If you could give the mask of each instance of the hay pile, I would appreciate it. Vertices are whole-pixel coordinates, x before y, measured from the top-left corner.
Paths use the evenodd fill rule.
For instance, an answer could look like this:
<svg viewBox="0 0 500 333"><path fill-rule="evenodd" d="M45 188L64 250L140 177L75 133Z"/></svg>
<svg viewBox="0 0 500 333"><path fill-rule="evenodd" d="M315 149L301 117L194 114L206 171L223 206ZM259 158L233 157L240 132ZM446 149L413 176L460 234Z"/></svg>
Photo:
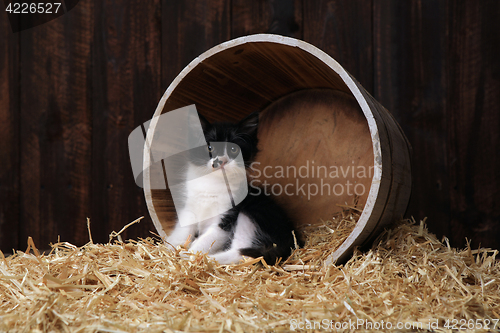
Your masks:
<svg viewBox="0 0 500 333"><path fill-rule="evenodd" d="M500 315L500 262L495 258L499 251L486 249L458 251L439 241L427 231L423 222L419 224L404 221L382 236L378 245L366 253L357 253L343 266L328 266L321 264L333 244L324 240L299 251L279 266L270 266L256 259L237 266L218 266L201 255L190 261L180 259L180 254L154 239L124 242L117 240L104 245L89 243L81 247L63 242L55 244L50 254L40 255L32 243L27 250L6 258L0 254L0 331L87 332L162 332L185 331L221 332L308 331L359 331L377 329L385 331L389 328L407 331L423 330L446 331L445 325L459 327L465 322L468 329L486 325L491 331ZM335 236L340 231L324 228L318 232Z"/></svg>

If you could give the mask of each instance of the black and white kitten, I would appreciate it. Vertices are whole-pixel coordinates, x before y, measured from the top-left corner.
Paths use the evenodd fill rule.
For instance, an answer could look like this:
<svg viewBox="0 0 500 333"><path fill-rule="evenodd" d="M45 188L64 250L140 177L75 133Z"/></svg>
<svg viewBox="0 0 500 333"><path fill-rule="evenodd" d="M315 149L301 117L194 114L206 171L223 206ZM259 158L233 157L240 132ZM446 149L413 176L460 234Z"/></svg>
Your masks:
<svg viewBox="0 0 500 333"><path fill-rule="evenodd" d="M255 257L263 256L267 263L274 264L278 258L286 259L291 253L295 245L292 223L284 211L269 197L254 188L248 187L248 194L244 200L224 213L197 223L184 226L178 221L171 235L167 238L167 242L175 246L182 244L190 237L192 241L189 250L194 253L199 251L207 253L221 264L227 264L238 263L244 256ZM200 154L191 157L186 170L187 179L193 179L197 175L201 176L223 167L226 173L239 172L234 158L241 152L245 167L249 167L257 152L257 133L259 114L253 113L238 123L216 123L210 124L203 116L199 116L207 144L206 148L211 154ZM179 211L179 220L189 218L189 211L196 209L201 205L206 206L215 205L228 195L226 184L222 178L209 177L202 183L190 184L186 182L186 202L184 208ZM298 245L302 245L299 239L297 238Z"/></svg>

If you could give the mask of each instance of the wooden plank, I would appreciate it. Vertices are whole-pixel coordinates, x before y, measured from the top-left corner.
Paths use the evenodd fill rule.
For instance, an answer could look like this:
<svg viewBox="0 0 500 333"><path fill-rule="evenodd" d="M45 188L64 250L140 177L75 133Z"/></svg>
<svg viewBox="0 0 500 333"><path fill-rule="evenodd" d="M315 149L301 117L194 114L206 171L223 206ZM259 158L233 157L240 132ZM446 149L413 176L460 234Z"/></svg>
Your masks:
<svg viewBox="0 0 500 333"><path fill-rule="evenodd" d="M445 75L443 62L446 57L445 41L446 37L446 6L444 2L427 3L419 1L384 1L374 0L374 64L375 80L374 97L383 105L390 110L406 134L413 148L412 164L413 176L413 190L408 213L418 219L428 216L430 229L440 235L449 234L449 200L447 172L448 162L446 157L446 88L444 84Z"/></svg>
<svg viewBox="0 0 500 333"><path fill-rule="evenodd" d="M274 0L256 1L234 0L231 3L231 11L232 15L231 24L231 38L235 38L247 35L259 33L269 33L303 39L302 10L302 0Z"/></svg>
<svg viewBox="0 0 500 333"><path fill-rule="evenodd" d="M491 1L479 4L472 1L457 3L452 1L431 3L419 1L406 2L394 1L375 1L375 71L377 75L375 85L375 96L380 102L391 110L407 134L413 146L413 171L415 179L412 198L408 212L418 218L429 217L429 228L439 236L446 235L454 246L464 247L466 237L473 240L472 245L498 247L500 231L498 224L500 217L498 205L499 197L498 187L500 182L497 170L500 166L497 148L499 141L498 127L500 123L498 111L500 91L498 77L499 63L495 55L500 51L500 26L494 14L499 12L499 2Z"/></svg>
<svg viewBox="0 0 500 333"><path fill-rule="evenodd" d="M8 19L3 19L0 24L0 68L0 159L2 162L0 166L0 250L6 254L11 252L13 248L18 248L19 210L19 199L20 195L19 178L19 96L20 92L19 87L19 34L13 34Z"/></svg>
<svg viewBox="0 0 500 333"><path fill-rule="evenodd" d="M360 0L345 1L341 0L321 0L317 1L304 1L303 20L304 41L312 44L326 52L332 57L357 80L368 92L373 93L373 57L372 34L372 1Z"/></svg>
<svg viewBox="0 0 500 333"><path fill-rule="evenodd" d="M458 246L464 246L465 238L472 239L472 247L482 246L496 248L500 247L500 172L500 156L498 152L500 144L500 63L498 56L500 52L500 22L498 18L500 11L500 2L494 0L477 2L473 1L457 2L449 1L447 28L450 32L447 44L448 57L446 67L447 129L448 157L449 186L451 218L451 233L448 237Z"/></svg>
<svg viewBox="0 0 500 333"><path fill-rule="evenodd" d="M184 67L203 52L216 45L230 39L230 1L223 0L179 1L170 1L162 0L162 88L163 92Z"/></svg>
<svg viewBox="0 0 500 333"><path fill-rule="evenodd" d="M141 216L146 217L140 224L136 224L122 235L123 239L150 236L149 230L155 230L147 211L142 189L135 184L128 153L128 136L133 129L150 119L163 92L160 86L161 74L161 2L157 1L105 1L96 3L94 13L96 20L94 40L92 82L93 96L92 191L92 228L95 242L107 242L110 231L119 231L123 226Z"/></svg>
<svg viewBox="0 0 500 333"><path fill-rule="evenodd" d="M40 249L47 249L49 242L56 242L59 234L62 239L81 245L88 240L86 229L86 218L89 214L90 200L90 164L91 124L90 81L90 53L93 30L92 3L83 2L69 13L48 23L23 32L21 36L21 148L21 220L20 239L22 244L31 235Z"/></svg>

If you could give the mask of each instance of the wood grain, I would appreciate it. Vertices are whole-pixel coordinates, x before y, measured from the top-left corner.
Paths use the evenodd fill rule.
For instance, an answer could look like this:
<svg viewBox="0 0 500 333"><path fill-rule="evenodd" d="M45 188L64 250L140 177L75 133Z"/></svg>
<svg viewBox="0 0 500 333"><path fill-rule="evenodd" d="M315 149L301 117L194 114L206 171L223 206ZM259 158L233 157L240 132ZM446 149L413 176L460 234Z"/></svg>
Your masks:
<svg viewBox="0 0 500 333"><path fill-rule="evenodd" d="M419 220L427 216L430 229L440 236L446 235L455 246L465 246L465 237L473 240L473 245L494 246L499 238L499 226L498 193L499 179L496 170L500 167L496 147L498 143L498 131L487 125L498 127L499 121L498 110L500 91L498 76L500 62L494 55L500 51L500 35L497 21L491 13L498 12L498 2L478 3L470 1L458 3L454 2L396 1L374 1L375 70L377 79L375 83L375 97L385 106L390 109L408 136L413 148L413 174L415 181L408 213Z"/></svg>
<svg viewBox="0 0 500 333"><path fill-rule="evenodd" d="M20 195L19 172L19 129L20 125L19 110L19 35L12 33L6 14L1 12L0 16L5 16L0 22L0 68L0 159L1 163L0 172L0 249L6 254L11 253L12 249L18 249L19 219L19 201Z"/></svg>
<svg viewBox="0 0 500 333"><path fill-rule="evenodd" d="M28 236L32 236L36 245L43 249L48 248L49 242L56 242L59 234L62 239L70 239L81 245L88 240L86 233L86 218L90 212L91 115L90 76L90 49L93 31L93 19L87 13L91 12L92 4L88 2L82 2L79 6L69 13L44 25L22 32L20 57L22 65L21 78L21 134L20 157L21 196L20 247L24 243Z"/></svg>
<svg viewBox="0 0 500 333"><path fill-rule="evenodd" d="M472 240L472 247L484 246L491 247L499 246L500 234L500 154L498 153L500 144L500 56L500 22L498 18L500 11L500 1L488 1L476 2L472 1L460 2L449 2L447 30L454 32L447 45L446 70L446 92L447 104L446 113L447 143L446 156L449 162L448 166L450 202L450 232L448 236L456 246L464 246L466 238Z"/></svg>
<svg viewBox="0 0 500 333"><path fill-rule="evenodd" d="M354 77L360 82L362 86L370 92L373 92L373 80L374 76L373 65L373 42L372 38L373 26L373 14L372 1L360 0L343 1L339 0L321 0L317 1L304 1L303 14L303 21L304 41L310 43L326 52L338 62Z"/></svg>
<svg viewBox="0 0 500 333"><path fill-rule="evenodd" d="M268 33L275 34L297 38L303 38L302 9L303 4L301 0L266 0L256 1L234 0L231 3L231 38L235 38L247 35L259 33Z"/></svg>
<svg viewBox="0 0 500 333"><path fill-rule="evenodd" d="M230 2L225 0L203 1L172 1L162 0L162 87L164 91L181 70L190 62L203 52L216 45L230 39L230 27L231 23L230 10Z"/></svg>
<svg viewBox="0 0 500 333"><path fill-rule="evenodd" d="M390 109L409 137L413 150L413 163L414 189L408 212L418 219L429 215L429 224L436 232L449 234L447 218L449 213L449 194L447 190L447 178L446 139L445 86L443 85L444 69L440 63L445 56L445 37L443 33L431 38L438 31L444 31L445 22L436 18L445 16L445 7L443 2L437 3L426 9L421 2L375 1L374 5L375 27L375 70L378 74L375 86L375 97L385 106ZM433 221L440 221L439 225Z"/></svg>
<svg viewBox="0 0 500 333"><path fill-rule="evenodd" d="M210 120L237 120L246 115L267 106L278 96L284 96L291 92L308 88L331 88L346 91L346 87L342 84L339 76L332 70L326 70L316 58L306 52L283 45L262 42L240 45L237 50L228 49L218 53L207 62L202 62L190 70L188 77L183 77L175 87L175 92L167 101L164 112L195 103L199 112L206 116Z"/></svg>
<svg viewBox="0 0 500 333"><path fill-rule="evenodd" d="M140 1L105 1L96 3L94 13L96 20L94 40L92 81L93 103L92 188L92 228L96 234L94 241L102 242L107 241L109 233L120 230L123 226L141 216L145 216L144 220L126 231L122 237L148 237L153 227L148 215L142 191L135 183L129 159L128 148L128 136L135 127L139 126L150 118L161 95L161 9L159 0L146 2Z"/></svg>

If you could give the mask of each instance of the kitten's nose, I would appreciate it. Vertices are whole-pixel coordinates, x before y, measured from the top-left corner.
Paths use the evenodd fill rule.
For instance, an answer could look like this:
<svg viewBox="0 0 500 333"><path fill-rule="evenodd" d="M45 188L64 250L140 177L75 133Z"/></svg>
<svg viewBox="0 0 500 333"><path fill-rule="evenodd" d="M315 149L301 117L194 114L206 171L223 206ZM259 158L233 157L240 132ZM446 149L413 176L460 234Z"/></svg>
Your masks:
<svg viewBox="0 0 500 333"><path fill-rule="evenodd" d="M223 167L224 165L228 163L228 158L224 156L220 156L222 157L217 157L212 164L213 168Z"/></svg>

